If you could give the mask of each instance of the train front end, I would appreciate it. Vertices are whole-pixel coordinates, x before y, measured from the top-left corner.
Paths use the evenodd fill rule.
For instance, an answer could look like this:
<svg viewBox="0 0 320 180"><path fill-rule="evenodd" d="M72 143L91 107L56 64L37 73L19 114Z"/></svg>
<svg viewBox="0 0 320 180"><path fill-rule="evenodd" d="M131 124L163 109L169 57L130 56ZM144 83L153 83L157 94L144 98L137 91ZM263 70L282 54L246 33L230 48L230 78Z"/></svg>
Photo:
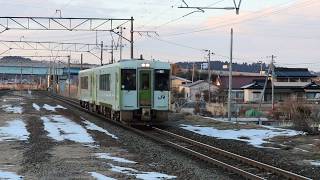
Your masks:
<svg viewBox="0 0 320 180"><path fill-rule="evenodd" d="M121 110L120 115L122 121L132 124L147 124L152 125L161 124L168 120L169 105L170 99L170 64L165 62L158 61L138 60L129 60L121 63L121 80L120 84L121 88L121 95L120 93L121 101Z"/></svg>

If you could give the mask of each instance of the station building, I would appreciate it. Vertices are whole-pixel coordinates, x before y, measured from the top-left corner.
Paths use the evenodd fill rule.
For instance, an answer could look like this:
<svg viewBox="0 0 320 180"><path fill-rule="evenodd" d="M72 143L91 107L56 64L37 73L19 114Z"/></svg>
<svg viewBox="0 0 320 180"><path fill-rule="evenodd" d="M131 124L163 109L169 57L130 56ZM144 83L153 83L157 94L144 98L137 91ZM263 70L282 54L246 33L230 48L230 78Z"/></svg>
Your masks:
<svg viewBox="0 0 320 180"><path fill-rule="evenodd" d="M59 63L47 61L37 61L20 57L7 57L0 59L0 89L35 89L39 90L54 89L61 92L65 90L69 73L69 69L68 64L59 62ZM78 74L81 69L87 69L95 66L96 65L83 64L81 68L81 64L70 64L70 82L72 86L77 86L78 82Z"/></svg>

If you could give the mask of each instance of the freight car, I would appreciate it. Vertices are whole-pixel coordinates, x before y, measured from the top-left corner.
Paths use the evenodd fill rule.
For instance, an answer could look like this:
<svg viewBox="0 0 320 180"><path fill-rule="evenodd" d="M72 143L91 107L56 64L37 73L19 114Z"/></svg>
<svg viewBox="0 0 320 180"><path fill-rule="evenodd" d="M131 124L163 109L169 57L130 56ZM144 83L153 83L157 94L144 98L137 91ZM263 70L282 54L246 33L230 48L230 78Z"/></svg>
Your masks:
<svg viewBox="0 0 320 180"><path fill-rule="evenodd" d="M129 124L153 125L160 124L168 120L168 115L170 99L170 64L168 63L155 60L142 60L130 59L128 60L122 60L116 63L110 64L95 68L80 71L79 76L79 95L80 105L90 111L102 114L107 118L123 122Z"/></svg>

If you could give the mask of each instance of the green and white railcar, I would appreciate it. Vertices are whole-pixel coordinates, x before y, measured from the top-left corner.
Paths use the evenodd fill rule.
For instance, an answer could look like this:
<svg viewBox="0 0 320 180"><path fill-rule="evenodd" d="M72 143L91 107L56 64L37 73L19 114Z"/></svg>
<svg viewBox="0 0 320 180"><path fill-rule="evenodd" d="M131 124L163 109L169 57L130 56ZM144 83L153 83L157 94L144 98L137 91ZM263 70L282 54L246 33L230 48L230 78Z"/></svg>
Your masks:
<svg viewBox="0 0 320 180"><path fill-rule="evenodd" d="M170 64L168 63L154 60L133 60L122 60L116 63L103 66L91 69L80 71L79 76L79 95L80 105L91 111L103 114L108 118L121 121L132 124L158 124L167 120L168 116L170 97Z"/></svg>

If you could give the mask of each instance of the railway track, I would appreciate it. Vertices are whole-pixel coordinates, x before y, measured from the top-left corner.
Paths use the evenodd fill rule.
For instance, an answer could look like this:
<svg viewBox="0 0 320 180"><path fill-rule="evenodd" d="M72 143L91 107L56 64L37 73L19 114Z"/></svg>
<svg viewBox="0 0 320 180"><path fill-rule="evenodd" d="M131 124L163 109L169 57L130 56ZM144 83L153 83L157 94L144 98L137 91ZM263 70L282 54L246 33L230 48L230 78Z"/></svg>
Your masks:
<svg viewBox="0 0 320 180"><path fill-rule="evenodd" d="M126 129L133 131L138 134L149 138L158 141L164 145L169 146L177 150L202 160L208 163L219 167L231 173L242 177L246 179L291 179L295 180L306 179L311 179L282 169L241 156L210 145L205 144L192 139L187 138L155 127L151 127L150 129L143 131L133 127L128 126L119 122L113 121L111 120L109 121L120 126ZM97 117L101 118L106 119L104 116L90 112L80 106L77 100L56 95L50 94L46 94L50 97L54 98L79 109L84 110L89 113Z"/></svg>

